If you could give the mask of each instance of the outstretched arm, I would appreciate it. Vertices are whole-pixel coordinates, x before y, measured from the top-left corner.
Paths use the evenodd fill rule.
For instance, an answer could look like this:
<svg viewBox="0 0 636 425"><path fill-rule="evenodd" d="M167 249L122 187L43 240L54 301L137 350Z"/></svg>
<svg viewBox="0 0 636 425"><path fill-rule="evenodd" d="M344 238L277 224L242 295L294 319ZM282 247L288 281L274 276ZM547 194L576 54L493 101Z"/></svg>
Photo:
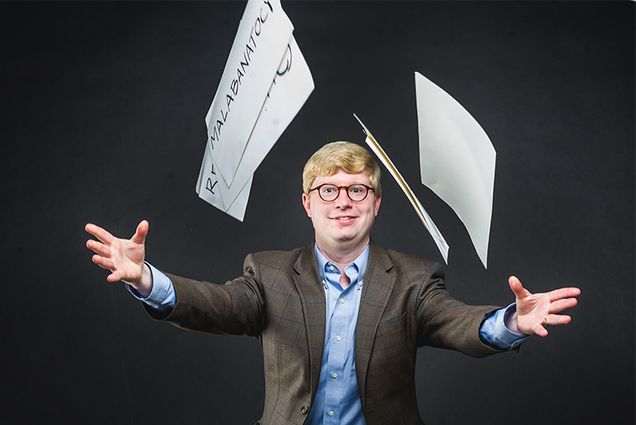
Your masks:
<svg viewBox="0 0 636 425"><path fill-rule="evenodd" d="M92 262L105 269L110 270L111 274L107 276L107 281L113 283L122 280L127 282L137 290L139 294L145 297L149 295L152 289L152 281L148 267L144 265L145 249L145 240L150 226L146 220L142 220L138 225L134 235L129 239L118 238L99 226L88 223L84 229L98 240L91 239L86 242L86 246L95 253L92 257Z"/></svg>
<svg viewBox="0 0 636 425"><path fill-rule="evenodd" d="M516 301L516 317L511 321L514 328L515 324L520 332L528 335L535 334L544 337L548 335L547 326L562 325L570 323L572 319L569 315L557 314L567 309L572 308L577 305L577 298L581 292L579 288L573 287L567 287L554 290L544 293L530 293L515 276L511 276L508 281L510 287L515 295Z"/></svg>

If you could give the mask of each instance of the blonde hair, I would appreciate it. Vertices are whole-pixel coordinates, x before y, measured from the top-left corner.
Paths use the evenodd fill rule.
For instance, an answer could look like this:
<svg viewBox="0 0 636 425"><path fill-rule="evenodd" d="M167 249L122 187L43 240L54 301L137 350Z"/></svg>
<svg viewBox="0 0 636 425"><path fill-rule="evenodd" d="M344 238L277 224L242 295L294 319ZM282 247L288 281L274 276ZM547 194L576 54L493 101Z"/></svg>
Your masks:
<svg viewBox="0 0 636 425"><path fill-rule="evenodd" d="M380 180L380 168L377 162L367 149L354 143L345 141L337 141L326 144L322 147L311 156L304 167L302 176L303 180L303 192L308 195L315 178L319 176L330 176L336 174L340 169L350 174L356 174L362 172L367 173L372 187L377 197L381 196L382 192Z"/></svg>

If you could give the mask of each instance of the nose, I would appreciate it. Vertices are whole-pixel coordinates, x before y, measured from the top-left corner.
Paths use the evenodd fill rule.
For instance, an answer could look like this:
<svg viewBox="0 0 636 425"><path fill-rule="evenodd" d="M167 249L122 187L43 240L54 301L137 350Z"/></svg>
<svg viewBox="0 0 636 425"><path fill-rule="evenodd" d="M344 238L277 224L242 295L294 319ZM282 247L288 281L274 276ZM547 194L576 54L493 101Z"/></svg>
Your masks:
<svg viewBox="0 0 636 425"><path fill-rule="evenodd" d="M334 202L335 202L335 206L338 208L344 208L350 206L351 206L351 202L352 202L347 193L347 188L343 187L339 187L338 195Z"/></svg>

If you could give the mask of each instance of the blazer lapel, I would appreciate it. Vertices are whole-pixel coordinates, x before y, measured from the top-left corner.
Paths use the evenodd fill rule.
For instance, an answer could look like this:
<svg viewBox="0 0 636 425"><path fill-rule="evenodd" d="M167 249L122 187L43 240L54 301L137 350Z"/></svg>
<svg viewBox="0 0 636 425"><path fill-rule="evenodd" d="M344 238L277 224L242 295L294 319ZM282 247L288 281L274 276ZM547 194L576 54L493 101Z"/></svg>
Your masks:
<svg viewBox="0 0 636 425"><path fill-rule="evenodd" d="M325 312L326 308L324 290L317 269L315 257L313 251L313 246L304 248L293 266L296 273L293 277L297 289L300 295L306 330L309 353L311 383L310 384L312 401L318 384L323 353L325 329Z"/></svg>
<svg viewBox="0 0 636 425"><path fill-rule="evenodd" d="M365 388L368 366L379 321L385 309L393 289L395 281L395 275L389 271L393 268L393 263L385 250L371 242L370 258L365 275L356 328L355 348L356 374L361 400L364 405L365 395Z"/></svg>

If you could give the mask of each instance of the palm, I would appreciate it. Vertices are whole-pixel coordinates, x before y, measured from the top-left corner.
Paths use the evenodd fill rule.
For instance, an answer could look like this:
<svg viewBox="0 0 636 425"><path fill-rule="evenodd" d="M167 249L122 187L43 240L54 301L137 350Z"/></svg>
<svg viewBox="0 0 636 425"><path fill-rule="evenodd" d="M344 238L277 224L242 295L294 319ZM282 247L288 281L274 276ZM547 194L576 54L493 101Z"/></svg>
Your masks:
<svg viewBox="0 0 636 425"><path fill-rule="evenodd" d="M549 313L550 302L549 297L545 294L533 294L521 299L517 299L517 317L519 330L526 334L534 333L534 327L536 323L541 323Z"/></svg>
<svg viewBox="0 0 636 425"><path fill-rule="evenodd" d="M141 272L145 256L145 251L144 244L135 243L131 240L128 240L116 238L111 245L111 257L113 261L114 268L113 272L117 272L120 276L120 280L124 280L133 282L138 280L141 276Z"/></svg>

